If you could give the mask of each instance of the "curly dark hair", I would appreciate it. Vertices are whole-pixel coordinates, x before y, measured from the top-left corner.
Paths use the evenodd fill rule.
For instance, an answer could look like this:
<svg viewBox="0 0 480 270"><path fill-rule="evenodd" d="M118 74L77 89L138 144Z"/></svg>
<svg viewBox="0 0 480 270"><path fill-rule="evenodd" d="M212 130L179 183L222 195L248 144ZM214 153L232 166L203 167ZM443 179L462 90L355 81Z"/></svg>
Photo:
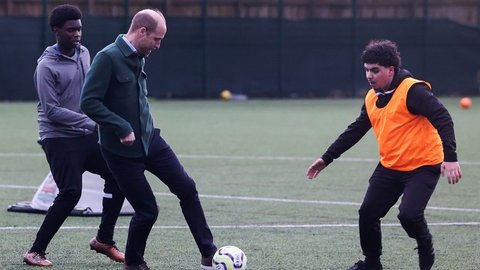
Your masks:
<svg viewBox="0 0 480 270"><path fill-rule="evenodd" d="M361 55L361 59L363 63L374 64L378 64L385 67L393 66L396 72L401 65L401 58L400 53L397 46L395 42L388 40L371 40L367 45Z"/></svg>
<svg viewBox="0 0 480 270"><path fill-rule="evenodd" d="M62 27L66 21L71 20L77 20L82 18L82 14L79 8L76 6L68 4L63 4L58 6L57 6L51 11L49 20L49 24L52 30L53 30L54 27Z"/></svg>

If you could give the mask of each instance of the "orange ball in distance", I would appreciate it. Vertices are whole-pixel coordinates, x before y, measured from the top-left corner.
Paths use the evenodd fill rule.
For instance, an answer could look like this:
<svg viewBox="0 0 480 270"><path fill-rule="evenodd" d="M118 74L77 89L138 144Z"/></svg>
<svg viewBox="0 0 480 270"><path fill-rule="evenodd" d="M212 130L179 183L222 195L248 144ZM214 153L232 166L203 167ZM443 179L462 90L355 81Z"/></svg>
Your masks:
<svg viewBox="0 0 480 270"><path fill-rule="evenodd" d="M460 106L465 109L468 109L472 104L472 103L471 99L467 97L463 97L460 101Z"/></svg>

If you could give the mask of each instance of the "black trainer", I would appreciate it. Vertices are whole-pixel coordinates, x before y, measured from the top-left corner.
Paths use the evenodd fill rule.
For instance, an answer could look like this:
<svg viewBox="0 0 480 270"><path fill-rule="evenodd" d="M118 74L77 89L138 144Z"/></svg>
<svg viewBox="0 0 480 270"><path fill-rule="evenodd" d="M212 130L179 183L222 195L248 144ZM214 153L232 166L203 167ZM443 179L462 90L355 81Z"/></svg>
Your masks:
<svg viewBox="0 0 480 270"><path fill-rule="evenodd" d="M366 262L361 260L360 260L351 267L346 270L383 270L383 266L379 263L378 265L371 267L373 266L367 266Z"/></svg>
<svg viewBox="0 0 480 270"><path fill-rule="evenodd" d="M435 254L431 237L428 238L423 240L417 240L418 245L416 249L418 250L419 260L419 265L421 270L430 270L432 267L434 263L435 259Z"/></svg>
<svg viewBox="0 0 480 270"><path fill-rule="evenodd" d="M201 257L201 270L213 270L213 265L212 267L213 261L212 263L214 254L213 254L208 257Z"/></svg>

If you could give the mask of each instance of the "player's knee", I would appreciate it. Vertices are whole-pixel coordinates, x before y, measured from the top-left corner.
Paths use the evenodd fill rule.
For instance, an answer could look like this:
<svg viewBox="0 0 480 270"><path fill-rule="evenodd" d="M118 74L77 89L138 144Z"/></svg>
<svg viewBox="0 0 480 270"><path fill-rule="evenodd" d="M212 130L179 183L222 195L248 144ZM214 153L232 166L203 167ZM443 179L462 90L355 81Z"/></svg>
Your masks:
<svg viewBox="0 0 480 270"><path fill-rule="evenodd" d="M423 219L423 214L421 213L410 211L401 211L397 216L397 217L402 224L409 224L421 222L424 218Z"/></svg>
<svg viewBox="0 0 480 270"><path fill-rule="evenodd" d="M159 210L158 206L155 206L154 208L153 206L148 216L148 218L151 223L151 224L155 223L155 222L157 219L159 214Z"/></svg>
<svg viewBox="0 0 480 270"><path fill-rule="evenodd" d="M152 206L147 208L147 207L140 209L137 212L137 209L133 209L135 210L135 218L137 223L152 225L156 222L157 219L159 214L159 210L157 205L153 206L152 204Z"/></svg>
<svg viewBox="0 0 480 270"><path fill-rule="evenodd" d="M363 206L359 209L358 214L359 212L359 223L362 224L377 224L380 219L382 217L375 214L376 212L372 210L374 209L370 209L367 207Z"/></svg>
<svg viewBox="0 0 480 270"><path fill-rule="evenodd" d="M183 181L182 180L182 184L178 185L174 188L171 189L172 193L174 193L181 201L190 200L194 200L198 197L198 193L196 188L196 184L194 180L190 178L188 178Z"/></svg>
<svg viewBox="0 0 480 270"><path fill-rule="evenodd" d="M60 201L60 200L65 204L69 203L73 205L74 206L77 204L80 199L81 195L81 190L75 189L66 189L68 190L61 191L57 196L56 201Z"/></svg>

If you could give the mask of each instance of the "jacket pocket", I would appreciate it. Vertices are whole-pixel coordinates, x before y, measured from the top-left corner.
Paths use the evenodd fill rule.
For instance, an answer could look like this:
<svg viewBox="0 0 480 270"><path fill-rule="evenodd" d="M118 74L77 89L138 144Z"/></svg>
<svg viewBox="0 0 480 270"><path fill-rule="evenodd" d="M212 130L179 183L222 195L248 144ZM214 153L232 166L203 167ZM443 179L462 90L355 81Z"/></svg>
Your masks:
<svg viewBox="0 0 480 270"><path fill-rule="evenodd" d="M130 75L132 74L126 73L120 73L116 75L116 78L119 83L128 83L133 81L133 76Z"/></svg>

